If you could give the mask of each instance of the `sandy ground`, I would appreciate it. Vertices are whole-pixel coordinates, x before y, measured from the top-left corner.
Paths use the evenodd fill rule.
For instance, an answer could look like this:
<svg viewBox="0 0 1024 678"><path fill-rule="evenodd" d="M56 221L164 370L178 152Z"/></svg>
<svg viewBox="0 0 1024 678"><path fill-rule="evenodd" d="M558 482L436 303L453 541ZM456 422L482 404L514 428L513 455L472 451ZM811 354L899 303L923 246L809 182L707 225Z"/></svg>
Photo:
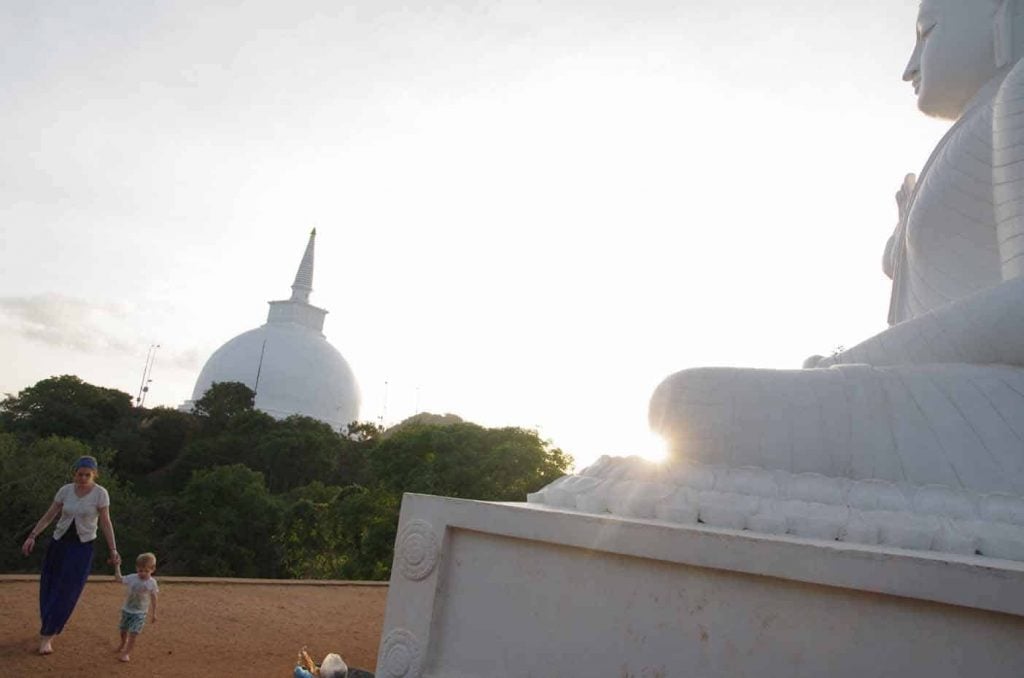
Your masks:
<svg viewBox="0 0 1024 678"><path fill-rule="evenodd" d="M290 678L297 653L304 645L318 662L327 652L339 652L350 666L374 671L388 586L358 583L270 582L263 580L212 580L172 577L162 578L157 574L160 589L157 624L148 623L138 640L130 664L119 663L115 651L120 639L117 627L122 596L121 585L109 579L91 578L63 634L54 639L54 655L37 656L38 621L38 580L23 576L0 576L0 676L7 678L29 678L35 676L157 676L173 678L212 677Z"/></svg>

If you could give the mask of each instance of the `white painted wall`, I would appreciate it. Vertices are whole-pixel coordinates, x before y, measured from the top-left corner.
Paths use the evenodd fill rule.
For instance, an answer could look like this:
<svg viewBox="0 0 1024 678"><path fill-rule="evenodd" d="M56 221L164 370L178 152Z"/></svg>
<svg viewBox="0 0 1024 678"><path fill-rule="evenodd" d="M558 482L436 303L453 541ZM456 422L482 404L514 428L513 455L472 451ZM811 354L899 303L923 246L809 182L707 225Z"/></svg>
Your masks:
<svg viewBox="0 0 1024 678"><path fill-rule="evenodd" d="M1024 567L1017 563L964 557L941 557L878 547L858 547L695 527L585 515L518 504L497 504L405 495L377 672L378 676L680 676L693 677L834 676L1024 676Z"/></svg>

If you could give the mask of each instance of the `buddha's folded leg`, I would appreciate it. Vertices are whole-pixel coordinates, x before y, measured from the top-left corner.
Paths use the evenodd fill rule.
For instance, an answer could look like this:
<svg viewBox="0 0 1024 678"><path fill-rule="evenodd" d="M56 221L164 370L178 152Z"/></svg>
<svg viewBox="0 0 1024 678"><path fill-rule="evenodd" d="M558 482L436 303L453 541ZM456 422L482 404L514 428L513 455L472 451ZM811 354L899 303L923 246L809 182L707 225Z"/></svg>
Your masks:
<svg viewBox="0 0 1024 678"><path fill-rule="evenodd" d="M1024 368L997 365L937 364L883 367L843 365L826 369L782 370L707 368L684 370L668 377L655 391L650 404L650 426L666 439L674 456L733 467L754 466L797 473L812 472L857 480L875 478L920 485L936 483L978 492L1006 491L1024 495Z"/></svg>

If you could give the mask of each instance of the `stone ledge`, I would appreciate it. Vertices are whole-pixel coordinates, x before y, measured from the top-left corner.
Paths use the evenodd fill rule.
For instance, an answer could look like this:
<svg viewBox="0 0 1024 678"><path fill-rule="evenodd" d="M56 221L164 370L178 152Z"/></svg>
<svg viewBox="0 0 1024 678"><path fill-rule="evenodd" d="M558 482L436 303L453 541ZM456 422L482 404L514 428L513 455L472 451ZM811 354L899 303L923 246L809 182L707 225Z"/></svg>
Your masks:
<svg viewBox="0 0 1024 678"><path fill-rule="evenodd" d="M402 502L414 507L442 502L447 527L478 531L510 537L688 565L931 601L1024 616L1024 563L1009 560L840 542L711 527L704 525L682 525L656 519L648 520L585 513L563 508L521 503L493 503L407 494Z"/></svg>

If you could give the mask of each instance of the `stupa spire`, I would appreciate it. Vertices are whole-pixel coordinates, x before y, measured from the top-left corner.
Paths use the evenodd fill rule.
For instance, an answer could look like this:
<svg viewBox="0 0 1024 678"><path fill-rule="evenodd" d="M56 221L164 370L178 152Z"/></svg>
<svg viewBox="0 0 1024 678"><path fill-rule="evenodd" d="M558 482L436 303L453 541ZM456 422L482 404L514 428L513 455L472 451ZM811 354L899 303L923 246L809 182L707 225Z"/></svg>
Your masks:
<svg viewBox="0 0 1024 678"><path fill-rule="evenodd" d="M316 230L314 227L310 233L308 242L292 285L292 293L291 300L305 303L309 303L309 297L312 290L314 263L314 255Z"/></svg>
<svg viewBox="0 0 1024 678"><path fill-rule="evenodd" d="M316 228L310 232L308 243L293 282L291 298L287 300L270 301L267 322L272 324L291 323L310 328L318 332L322 332L324 320L327 311L309 304L309 298L312 290Z"/></svg>

